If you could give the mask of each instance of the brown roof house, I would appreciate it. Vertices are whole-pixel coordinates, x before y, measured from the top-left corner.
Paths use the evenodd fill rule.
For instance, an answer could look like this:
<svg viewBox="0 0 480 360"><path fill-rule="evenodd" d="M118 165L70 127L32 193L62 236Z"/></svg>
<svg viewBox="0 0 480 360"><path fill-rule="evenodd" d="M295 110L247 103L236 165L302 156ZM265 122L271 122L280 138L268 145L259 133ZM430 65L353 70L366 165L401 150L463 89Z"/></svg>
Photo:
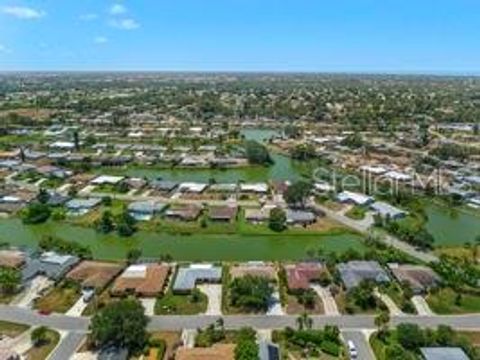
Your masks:
<svg viewBox="0 0 480 360"><path fill-rule="evenodd" d="M215 221L229 222L233 221L236 217L237 215L238 207L235 205L227 205L223 206L214 206L210 207L209 212L209 219Z"/></svg>
<svg viewBox="0 0 480 360"><path fill-rule="evenodd" d="M249 275L251 276L262 277L272 281L276 281L276 270L274 266L270 264L268 264L261 262L249 262L247 263L241 264L234 266L230 269L230 274L233 280L234 279L242 277Z"/></svg>
<svg viewBox="0 0 480 360"><path fill-rule="evenodd" d="M324 265L318 262L305 262L301 263L295 264L285 266L287 281L288 291L301 291L309 289L311 282L314 282L320 280L321 274L327 270Z"/></svg>
<svg viewBox="0 0 480 360"><path fill-rule="evenodd" d="M207 348L195 347L197 348L188 348L182 347L177 350L175 359L178 360L235 360L235 349L236 345L232 344L215 344L211 347Z"/></svg>
<svg viewBox="0 0 480 360"><path fill-rule="evenodd" d="M90 261L83 261L79 264L66 275L66 278L74 281L80 283L83 288L94 288L97 290L102 290L122 271L123 267L121 264L108 262Z"/></svg>
<svg viewBox="0 0 480 360"><path fill-rule="evenodd" d="M170 271L170 267L165 264L135 264L129 266L115 281L110 292L114 295L119 296L132 293L137 296L148 297L155 297L162 293L166 284Z"/></svg>
<svg viewBox="0 0 480 360"><path fill-rule="evenodd" d="M26 254L19 250L15 250L11 249L13 250L0 250L0 267L5 267L19 269L25 264L26 258Z"/></svg>
<svg viewBox="0 0 480 360"><path fill-rule="evenodd" d="M400 282L405 282L409 284L415 294L421 294L427 292L430 288L438 286L441 282L441 278L430 268L426 266L419 265L405 264L401 265L392 263L387 265L393 274L396 279Z"/></svg>
<svg viewBox="0 0 480 360"><path fill-rule="evenodd" d="M197 219L200 215L202 210L200 206L192 204L193 205L179 206L173 206L166 211L165 212L165 216L170 219L174 219L186 221L193 221Z"/></svg>

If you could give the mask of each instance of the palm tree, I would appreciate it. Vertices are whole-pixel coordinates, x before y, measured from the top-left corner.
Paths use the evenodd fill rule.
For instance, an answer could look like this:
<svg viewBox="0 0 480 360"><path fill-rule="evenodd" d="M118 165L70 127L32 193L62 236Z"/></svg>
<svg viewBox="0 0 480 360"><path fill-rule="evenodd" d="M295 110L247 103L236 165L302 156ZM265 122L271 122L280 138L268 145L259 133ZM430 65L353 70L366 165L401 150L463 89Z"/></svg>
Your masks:
<svg viewBox="0 0 480 360"><path fill-rule="evenodd" d="M297 321L297 326L299 330L310 329L313 327L313 321L308 315L305 311L303 314L298 317L297 316L296 323Z"/></svg>

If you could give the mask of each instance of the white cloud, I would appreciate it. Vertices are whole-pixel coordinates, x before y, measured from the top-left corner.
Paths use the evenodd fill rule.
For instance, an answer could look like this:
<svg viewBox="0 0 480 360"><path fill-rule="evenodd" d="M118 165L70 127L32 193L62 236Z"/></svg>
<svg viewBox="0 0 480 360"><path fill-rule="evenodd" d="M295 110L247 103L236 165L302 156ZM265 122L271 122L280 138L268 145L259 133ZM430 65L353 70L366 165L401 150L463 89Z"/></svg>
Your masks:
<svg viewBox="0 0 480 360"><path fill-rule="evenodd" d="M108 38L103 36L98 36L94 38L94 43L99 45L104 44L106 44L108 42Z"/></svg>
<svg viewBox="0 0 480 360"><path fill-rule="evenodd" d="M98 18L98 14L93 13L90 13L86 14L80 15L79 19L83 21L92 21L97 19Z"/></svg>
<svg viewBox="0 0 480 360"><path fill-rule="evenodd" d="M121 15L126 13L127 11L126 7L124 5L120 4L116 4L112 5L109 11L111 15Z"/></svg>
<svg viewBox="0 0 480 360"><path fill-rule="evenodd" d="M9 15L15 17L19 19L37 19L42 17L46 14L44 11L40 10L33 9L33 8L17 6L5 6L1 8L1 12L7 15Z"/></svg>
<svg viewBox="0 0 480 360"><path fill-rule="evenodd" d="M12 53L12 50L5 46L1 44L0 45L0 53L7 54L8 54Z"/></svg>
<svg viewBox="0 0 480 360"><path fill-rule="evenodd" d="M139 23L133 19L129 18L124 18L126 19L112 20L109 22L110 26L120 29L125 30L132 30L136 29L140 27Z"/></svg>

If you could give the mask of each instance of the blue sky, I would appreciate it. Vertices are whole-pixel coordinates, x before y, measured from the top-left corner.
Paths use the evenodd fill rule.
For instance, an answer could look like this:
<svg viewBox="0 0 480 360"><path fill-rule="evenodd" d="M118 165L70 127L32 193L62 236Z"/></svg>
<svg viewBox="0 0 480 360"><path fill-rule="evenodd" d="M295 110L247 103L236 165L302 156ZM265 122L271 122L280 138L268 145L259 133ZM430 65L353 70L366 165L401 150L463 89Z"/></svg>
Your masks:
<svg viewBox="0 0 480 360"><path fill-rule="evenodd" d="M133 70L282 71L383 72L443 72L480 73L480 0L474 0L282 0L13 0L0 0L0 70Z"/></svg>

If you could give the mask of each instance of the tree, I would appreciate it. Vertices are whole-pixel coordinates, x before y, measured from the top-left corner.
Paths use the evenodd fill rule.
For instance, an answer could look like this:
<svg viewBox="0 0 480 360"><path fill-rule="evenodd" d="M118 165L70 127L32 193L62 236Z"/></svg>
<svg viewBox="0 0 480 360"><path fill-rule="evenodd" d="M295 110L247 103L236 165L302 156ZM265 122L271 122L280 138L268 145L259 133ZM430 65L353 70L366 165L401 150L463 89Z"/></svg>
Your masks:
<svg viewBox="0 0 480 360"><path fill-rule="evenodd" d="M312 289L308 289L306 290L301 292L301 293L298 297L299 303L310 309L314 308L315 304L316 295L314 290Z"/></svg>
<svg viewBox="0 0 480 360"><path fill-rule="evenodd" d="M285 211L279 207L275 207L277 208L273 208L270 212L269 221L269 227L271 230L279 232L284 230L286 226L286 220L287 220Z"/></svg>
<svg viewBox="0 0 480 360"><path fill-rule="evenodd" d="M268 307L273 291L273 289L267 278L256 276L248 275L233 280L230 286L230 298L232 306L240 307L244 309L257 312L260 311L266 311Z"/></svg>
<svg viewBox="0 0 480 360"><path fill-rule="evenodd" d="M406 349L411 350L415 350L423 346L425 342L424 339L424 334L418 325L406 323L407 324L399 324L397 328L397 338L400 345Z"/></svg>
<svg viewBox="0 0 480 360"><path fill-rule="evenodd" d="M146 343L148 338L146 328L148 322L148 318L144 313L144 309L139 301L131 299L125 299L113 302L106 305L97 312L92 318L90 327L92 339L95 345L100 347L111 345L121 347L126 347L130 353L135 353L143 348Z"/></svg>
<svg viewBox="0 0 480 360"><path fill-rule="evenodd" d="M37 196L38 203L39 202L43 204L47 204L50 198L50 195L46 189L42 188L39 192Z"/></svg>
<svg viewBox="0 0 480 360"><path fill-rule="evenodd" d="M75 130L73 133L73 140L76 152L80 150L80 143L78 130Z"/></svg>
<svg viewBox="0 0 480 360"><path fill-rule="evenodd" d="M253 140L248 140L250 141L246 141L245 146L246 155L248 160L250 164L265 165L269 165L273 163L273 161L266 147L263 145Z"/></svg>
<svg viewBox="0 0 480 360"><path fill-rule="evenodd" d="M136 230L135 223L136 225L136 220L130 215L127 209L126 208L118 218L117 223L117 231L120 236L126 237L130 236L134 234Z"/></svg>
<svg viewBox="0 0 480 360"><path fill-rule="evenodd" d="M374 286L373 282L366 280L360 282L360 284L350 291L349 295L353 300L355 304L364 310L371 309L376 307L377 302L376 298L374 294Z"/></svg>
<svg viewBox="0 0 480 360"><path fill-rule="evenodd" d="M132 249L127 252L127 262L130 264L132 264L136 262L142 255L142 251L139 249Z"/></svg>
<svg viewBox="0 0 480 360"><path fill-rule="evenodd" d="M256 342L256 334L254 330L250 328L241 328L239 332L237 339L237 344L235 350L235 360L259 360L259 351L258 346Z"/></svg>
<svg viewBox="0 0 480 360"><path fill-rule="evenodd" d="M291 153L291 157L296 160L305 161L316 157L316 151L313 145L309 144L299 144L292 149Z"/></svg>
<svg viewBox="0 0 480 360"><path fill-rule="evenodd" d="M388 312L383 310L380 314L375 317L375 325L379 330L379 336L381 339L385 338L385 337L387 330L388 323L390 322L390 317Z"/></svg>
<svg viewBox="0 0 480 360"><path fill-rule="evenodd" d="M102 213L102 216L98 222L96 227L97 231L102 233L105 234L110 233L114 228L113 218L111 212L107 210Z"/></svg>
<svg viewBox="0 0 480 360"><path fill-rule="evenodd" d="M51 214L51 211L48 205L37 202L29 204L26 208L22 213L22 220L24 224L37 224L46 222L49 218Z"/></svg>
<svg viewBox="0 0 480 360"><path fill-rule="evenodd" d="M48 328L44 326L41 326L36 328L32 331L30 336L31 340L34 345L34 346L38 347L48 342Z"/></svg>
<svg viewBox="0 0 480 360"><path fill-rule="evenodd" d="M288 187L284 194L285 201L289 204L293 204L298 205L299 203L303 207L307 198L312 190L312 184L308 182L304 181L297 181Z"/></svg>
<svg viewBox="0 0 480 360"><path fill-rule="evenodd" d="M0 270L0 289L3 294L10 294L15 293L17 289L21 282L21 276L19 271L15 269L11 268L2 267Z"/></svg>

